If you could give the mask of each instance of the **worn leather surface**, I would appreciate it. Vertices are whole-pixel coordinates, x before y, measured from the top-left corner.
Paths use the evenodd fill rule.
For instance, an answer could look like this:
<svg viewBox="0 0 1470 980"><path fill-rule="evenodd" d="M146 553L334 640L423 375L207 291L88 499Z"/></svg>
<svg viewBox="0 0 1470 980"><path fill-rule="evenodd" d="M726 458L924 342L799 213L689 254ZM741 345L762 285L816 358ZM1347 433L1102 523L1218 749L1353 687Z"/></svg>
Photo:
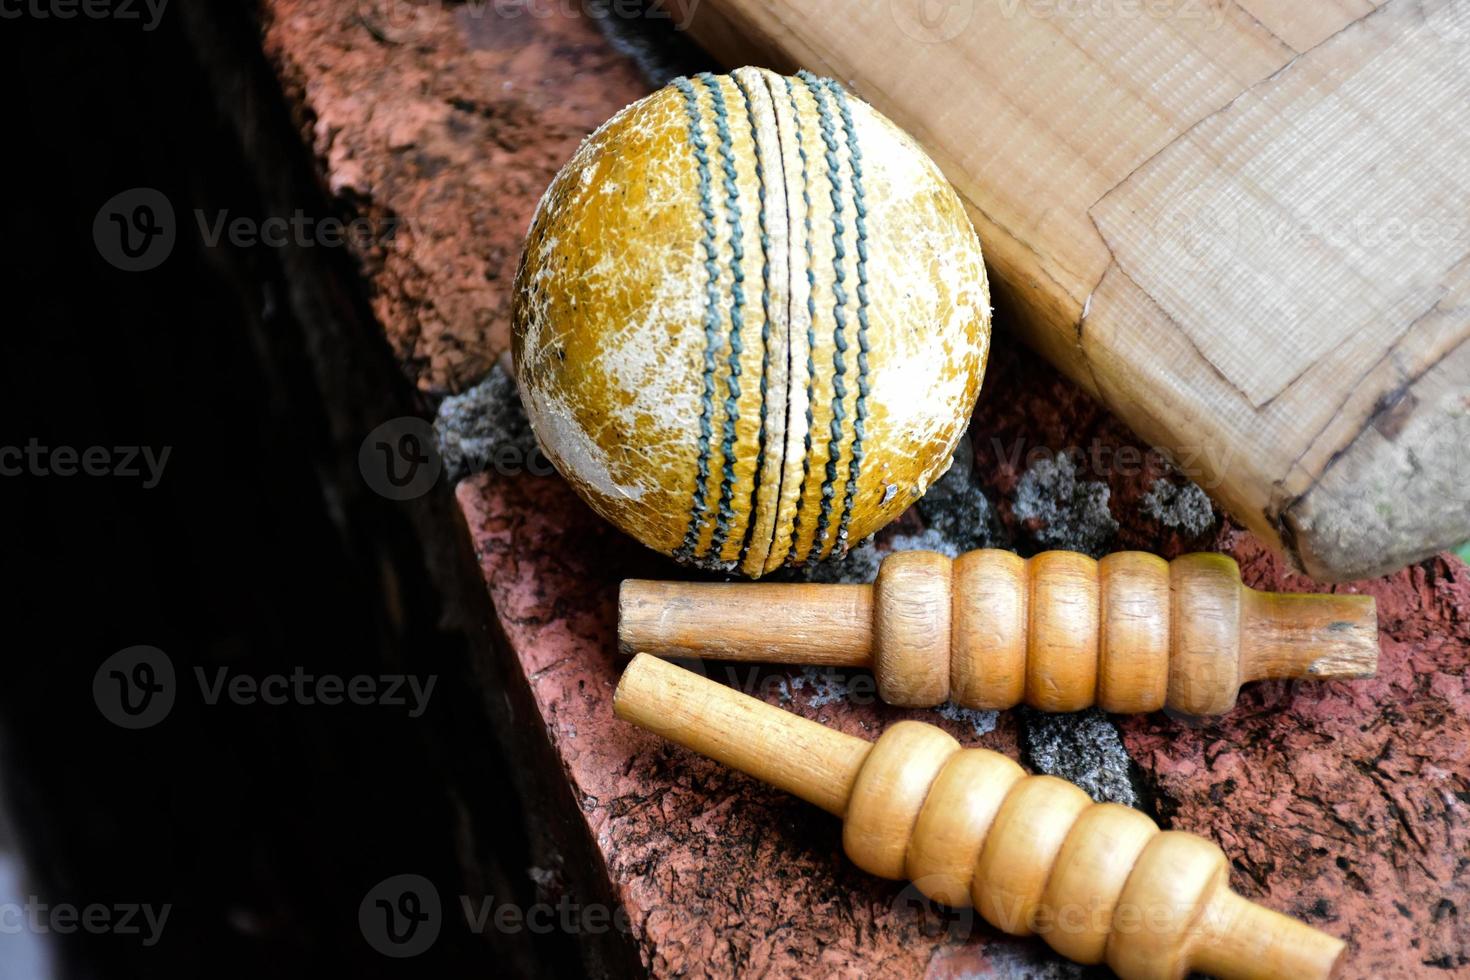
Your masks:
<svg viewBox="0 0 1470 980"><path fill-rule="evenodd" d="M649 546L690 562L760 576L784 563L841 552L898 516L945 470L979 390L989 344L989 293L978 243L957 196L915 143L870 107L826 81L742 68L732 75L681 80L624 109L589 138L552 182L533 220L516 286L512 345L527 413L549 458L596 511Z"/></svg>

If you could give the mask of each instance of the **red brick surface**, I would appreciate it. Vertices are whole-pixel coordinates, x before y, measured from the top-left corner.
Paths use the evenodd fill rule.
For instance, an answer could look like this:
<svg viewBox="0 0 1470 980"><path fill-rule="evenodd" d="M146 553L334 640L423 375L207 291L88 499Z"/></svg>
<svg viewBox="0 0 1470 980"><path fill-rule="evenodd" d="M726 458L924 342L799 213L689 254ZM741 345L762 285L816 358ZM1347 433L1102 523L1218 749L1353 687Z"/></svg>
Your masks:
<svg viewBox="0 0 1470 980"><path fill-rule="evenodd" d="M363 217L378 236L362 256L375 311L404 366L427 391L458 390L482 377L508 342L510 290L524 232L543 189L584 136L619 108L649 91L630 62L613 51L587 19L556 14L565 4L443 4L426 0L282 0L263 4L268 18L266 45L319 162L331 195L354 217ZM519 13L499 17L496 6Z"/></svg>
<svg viewBox="0 0 1470 980"><path fill-rule="evenodd" d="M614 643L616 583L625 576L679 574L593 516L557 477L490 475L469 478L457 490L494 604L541 714L522 723L545 728L631 926L642 961L657 975L968 976L1075 975L1038 943L1009 941L964 916L939 919L899 885L869 878L842 858L837 821L613 720L609 700L619 670ZM1235 714L1206 727L1159 715L1119 721L1147 799L1163 823L1216 839L1234 861L1233 885L1243 893L1350 939L1349 977L1470 976L1470 689L1470 569L1447 555L1381 580L1337 587L1376 595L1384 639L1379 677L1357 684L1263 685L1247 689ZM267 0L267 46L334 197L349 214L399 218L399 231L362 251L366 283L385 331L406 368L426 391L460 390L483 376L505 345L510 284L521 235L542 189L582 136L648 86L585 18L501 18L431 3L406 20L393 0ZM1079 447L1079 477L1108 487L1107 506L1119 526L1108 547L1139 547L1171 556L1193 547L1218 547L1240 560L1247 583L1259 588L1312 589L1228 520L1192 534L1167 525L1141 505L1169 467L1137 446L1122 425L1001 334L972 432L976 481L994 504L1001 533L1024 553L1039 549L1045 528L1016 508L1026 471L1059 449ZM734 679L790 709L869 738L902 717L937 721L968 744L1018 754L1024 721L1004 713L984 735L970 720L829 700L796 672L742 669ZM1134 446L1140 462L1119 462L1117 447Z"/></svg>

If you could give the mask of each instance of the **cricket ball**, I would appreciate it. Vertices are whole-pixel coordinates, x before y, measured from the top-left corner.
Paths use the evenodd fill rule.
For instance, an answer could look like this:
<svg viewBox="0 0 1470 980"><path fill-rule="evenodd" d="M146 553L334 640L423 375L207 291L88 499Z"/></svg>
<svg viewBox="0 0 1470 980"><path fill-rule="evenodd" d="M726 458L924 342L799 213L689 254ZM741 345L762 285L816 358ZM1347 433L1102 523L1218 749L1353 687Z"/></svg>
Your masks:
<svg viewBox="0 0 1470 980"><path fill-rule="evenodd" d="M546 456L595 511L643 543L687 563L758 577L779 567L840 554L896 517L946 470L978 396L989 345L989 293L979 242L956 194L920 146L883 116L829 79L748 69L681 79L619 112L587 139L550 185L532 221L515 287L513 353L523 403Z"/></svg>

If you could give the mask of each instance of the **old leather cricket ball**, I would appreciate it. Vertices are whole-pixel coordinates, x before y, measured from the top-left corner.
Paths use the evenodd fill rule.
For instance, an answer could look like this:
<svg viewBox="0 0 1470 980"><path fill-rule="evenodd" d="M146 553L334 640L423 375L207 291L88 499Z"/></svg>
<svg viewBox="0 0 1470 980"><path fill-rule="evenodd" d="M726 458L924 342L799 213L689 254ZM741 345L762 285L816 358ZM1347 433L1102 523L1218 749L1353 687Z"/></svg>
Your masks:
<svg viewBox="0 0 1470 980"><path fill-rule="evenodd" d="M946 469L978 395L989 346L989 293L979 243L955 191L918 145L882 115L831 80L748 69L679 80L623 110L590 136L552 182L533 218L515 288L513 352L523 402L544 452L594 510L650 547L690 564L760 576L779 567L838 555L900 514Z"/></svg>

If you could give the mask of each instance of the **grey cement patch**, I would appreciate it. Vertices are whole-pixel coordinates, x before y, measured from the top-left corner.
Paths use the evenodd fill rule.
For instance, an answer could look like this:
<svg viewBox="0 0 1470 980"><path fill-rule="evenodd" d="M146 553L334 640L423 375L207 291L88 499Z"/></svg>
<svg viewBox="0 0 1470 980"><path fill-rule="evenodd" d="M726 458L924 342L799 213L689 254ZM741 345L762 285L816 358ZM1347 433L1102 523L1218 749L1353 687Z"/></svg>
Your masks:
<svg viewBox="0 0 1470 980"><path fill-rule="evenodd" d="M926 533L933 536L927 540L944 542L944 548L929 546L931 550L940 550L952 556L975 549L1007 547L1009 543L989 500L974 478L972 445L968 434L958 444L950 470L934 483L916 506L926 526Z"/></svg>
<svg viewBox="0 0 1470 980"><path fill-rule="evenodd" d="M1003 939L988 943L985 950L986 961L991 970L986 976L1008 980L1080 980L1114 976L1111 971L1098 967L1090 968L1063 960L1038 938L1033 937L1028 939Z"/></svg>
<svg viewBox="0 0 1470 980"><path fill-rule="evenodd" d="M1073 459L1065 453L1055 457L1038 461L1022 477L1016 491L1014 511L1019 520L1036 523L1035 538L1045 548L1074 550L1097 557L1104 553L1118 530L1118 524L1109 511L1110 489L1104 482L1078 479Z"/></svg>
<svg viewBox="0 0 1470 980"><path fill-rule="evenodd" d="M458 395L447 397L440 406L434 425L440 454L444 462L446 474L451 483L473 474L493 469L503 473L528 472L539 475L548 475L552 468L539 449L520 400L515 382L498 363L482 382Z"/></svg>
<svg viewBox="0 0 1470 980"><path fill-rule="evenodd" d="M1111 802L1138 808L1140 800L1132 779L1132 761L1123 744L1118 729L1106 715L1095 708L1076 713L1050 714L1024 708L1022 712L1023 744L1032 769L1076 783L1098 802Z"/></svg>
<svg viewBox="0 0 1470 980"><path fill-rule="evenodd" d="M1193 537L1198 537L1216 525L1217 517L1210 499L1198 485L1192 482L1178 484L1167 478L1156 480L1141 500L1141 510L1147 516L1162 523L1168 527L1180 530Z"/></svg>
<svg viewBox="0 0 1470 980"><path fill-rule="evenodd" d="M969 725L977 737L990 733L995 729L998 719L998 712L993 710L980 710L961 707L951 702L947 702L934 710L940 717Z"/></svg>
<svg viewBox="0 0 1470 980"><path fill-rule="evenodd" d="M832 559L794 570L784 575L772 575L771 580L790 578L821 583L869 584L875 579L883 555L874 543L869 537L850 549L847 555L839 559Z"/></svg>

